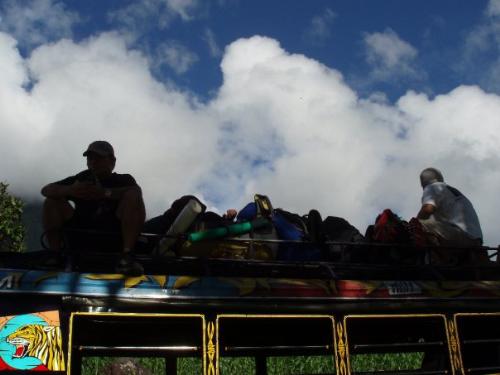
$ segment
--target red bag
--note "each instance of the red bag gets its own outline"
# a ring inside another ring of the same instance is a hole
[[[408,230],[408,223],[405,222],[389,209],[385,209],[376,219],[371,238],[374,242],[391,243],[409,243],[411,241]]]

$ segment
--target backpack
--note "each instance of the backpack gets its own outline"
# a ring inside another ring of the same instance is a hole
[[[308,230],[307,225],[302,216],[295,213],[290,212],[280,208],[278,208],[273,210],[272,221],[276,229],[279,238],[287,240],[303,240],[308,239]]]
[[[360,233],[358,229],[353,226],[347,221],[340,217],[329,216],[322,222],[322,231],[325,241],[338,242],[346,242],[346,244],[328,244],[327,248],[328,250],[326,255],[329,260],[344,262],[355,262],[359,256],[366,249],[362,246],[356,244],[365,242],[364,236]]]
[[[411,238],[408,229],[408,223],[403,220],[389,209],[385,209],[382,213],[378,215],[375,221],[375,224],[368,227],[365,237],[366,237],[373,242],[385,243],[411,244]]]
[[[276,232],[277,238],[285,240],[302,240],[306,238],[307,234],[307,226],[303,218],[299,215],[280,208],[274,209],[271,204],[269,198],[263,195],[256,194],[254,198],[254,202],[248,203],[244,208],[240,210],[237,216],[237,221],[249,221],[259,217],[267,217],[272,223]]]
[[[322,230],[327,240],[329,241],[364,242],[364,236],[360,233],[358,229],[353,226],[347,221],[340,217],[329,216],[322,222]]]
[[[382,213],[377,216],[375,223],[367,228],[366,237],[369,241],[377,243],[387,243],[388,247],[382,247],[371,249],[371,260],[375,257],[377,262],[393,263],[402,264],[400,263],[411,264],[417,262],[422,253],[418,248],[425,246],[426,242],[420,222],[416,219],[412,219],[409,223],[403,220],[389,209],[385,209]],[[399,245],[408,245],[406,246],[397,246]]]
[[[282,242],[276,248],[276,259],[281,260],[300,261],[319,260],[321,256],[320,250],[317,247],[305,242],[310,240],[307,217],[303,217],[295,213],[279,208],[274,209],[271,204],[269,198],[263,195],[255,194],[255,201],[248,204],[238,213],[237,220],[252,220],[260,215],[268,218],[272,224],[274,238],[291,241],[304,241],[304,243]]]

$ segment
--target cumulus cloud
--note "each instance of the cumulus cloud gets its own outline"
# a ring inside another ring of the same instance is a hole
[[[224,83],[217,98],[212,104],[226,124],[220,143],[225,146],[216,165],[219,184],[212,182],[215,192],[221,192],[235,201],[243,194],[246,198],[256,191],[268,193],[278,206],[288,207],[302,213],[315,206],[325,214],[344,216],[363,229],[383,207],[392,207],[405,217],[414,216],[419,208],[420,189],[418,179],[420,170],[430,165],[442,168],[449,182],[458,186],[475,201],[489,239],[498,239],[493,218],[497,210],[489,208],[494,199],[495,187],[500,181],[500,174],[494,167],[499,160],[494,151],[500,144],[496,118],[500,114],[499,97],[485,93],[477,87],[460,87],[448,94],[431,99],[424,95],[410,92],[392,106],[378,96],[362,101],[344,82],[340,73],[304,56],[287,54],[273,39],[256,37],[238,41],[227,48],[222,64]]]
[[[67,10],[64,4],[60,2],[51,0],[35,0],[25,1],[5,0],[0,5],[0,30],[8,33],[15,37],[19,43],[28,48],[66,37],[70,38],[72,35],[72,28],[75,23],[79,22],[79,16],[75,13]]]
[[[415,62],[418,52],[413,46],[399,37],[392,29],[388,28],[383,32],[366,33],[363,39],[366,50],[366,60],[372,68],[371,76],[375,80],[380,81],[400,79],[402,77],[417,78],[421,75],[416,67]]]
[[[311,20],[309,27],[305,30],[304,37],[308,40],[314,43],[322,43],[326,41],[331,35],[331,27],[336,16],[336,15],[330,8],[326,8],[324,12],[320,15],[314,16]]]
[[[201,105],[193,96],[156,81],[143,54],[128,47],[122,36],[107,32],[79,43],[64,40],[36,48],[30,58],[22,58],[12,36],[0,33],[0,69],[10,74],[0,76],[0,169],[13,191],[25,196],[38,196],[41,185],[84,169],[83,149],[94,139],[107,139],[115,146],[118,160],[117,171],[134,174],[144,190],[149,216],[160,213],[180,194],[195,193],[221,211],[229,207],[240,207],[252,199],[254,192],[268,194],[275,205],[304,214],[311,208],[318,208],[323,215],[343,216],[362,230],[387,206],[408,219],[419,210],[421,190],[417,176],[422,168],[433,166],[442,169],[446,180],[469,196],[479,212],[488,245],[500,242],[495,218],[500,209],[496,196],[500,182],[499,137],[500,97],[473,86],[461,86],[450,92],[433,98],[411,91],[392,104],[377,94],[363,100],[346,84],[341,73],[303,55],[287,53],[276,40],[259,36],[235,41],[226,48],[221,64],[223,83],[211,101]],[[30,76],[36,78],[29,93],[22,87]]]
[[[0,123],[2,127],[0,169],[13,190],[24,196],[37,196],[42,185],[83,169],[85,164],[81,154],[86,145],[96,139],[107,139],[115,146],[118,160],[117,171],[133,173],[143,187],[150,214],[161,212],[175,196],[187,191],[197,192],[197,180],[210,166],[215,153],[217,127],[207,112],[201,113],[199,105],[192,99],[154,80],[149,71],[148,62],[142,54],[127,49],[125,41],[117,34],[104,34],[77,44],[67,40],[37,48],[29,59],[22,60],[12,38],[0,33],[0,66],[14,73],[0,78]],[[28,78],[28,71],[36,80],[29,94],[21,87]]]
[[[178,42],[174,41],[170,41],[168,42],[160,43],[157,47],[154,61],[155,67],[159,67],[166,65],[177,74],[182,74],[187,72],[191,67],[194,64],[198,61],[198,56],[186,47]]]

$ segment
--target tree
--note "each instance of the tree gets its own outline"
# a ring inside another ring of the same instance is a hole
[[[25,229],[22,222],[23,204],[22,200],[9,194],[7,190],[8,184],[0,182],[0,251],[9,251],[20,252],[25,249],[24,241],[25,235]]]

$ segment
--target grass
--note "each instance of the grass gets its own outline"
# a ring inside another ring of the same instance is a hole
[[[375,371],[413,370],[418,369],[421,367],[423,359],[423,353],[394,353],[392,354],[360,354],[351,356],[351,367],[354,372]]]
[[[111,374],[111,365],[116,362],[124,363],[122,373],[125,375],[165,375],[165,360],[162,358],[125,358],[103,357],[85,357],[82,362],[82,375],[104,375]],[[187,375],[202,374],[201,358],[179,358],[177,363],[178,375]],[[126,363],[134,365],[132,366],[127,366]]]
[[[279,375],[310,374],[314,374],[335,373],[335,364],[332,356],[297,356],[293,357],[269,357],[267,363],[269,375]]]
[[[317,374],[335,374],[335,364],[332,356],[294,356],[292,357],[270,357],[267,359],[268,375]],[[423,353],[396,353],[394,354],[367,354],[351,356],[351,364],[353,372],[392,370],[408,370],[421,368]],[[221,375],[251,375],[255,374],[255,363],[253,357],[222,357],[219,364]],[[136,358],[134,359],[123,359],[119,361],[133,363],[136,368],[129,368],[130,373],[124,370],[123,374],[138,375],[165,375],[165,363],[163,358]],[[107,357],[87,357],[83,359],[82,370],[82,375],[106,375],[110,373],[110,366],[118,359]],[[177,363],[178,375],[189,375],[202,374],[201,358],[179,358]]]

